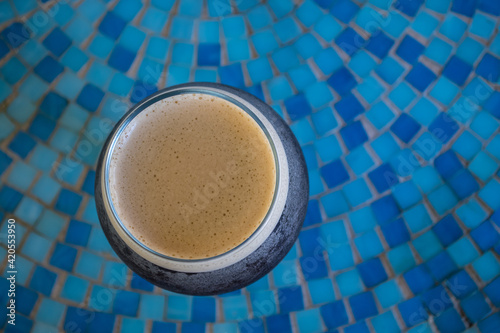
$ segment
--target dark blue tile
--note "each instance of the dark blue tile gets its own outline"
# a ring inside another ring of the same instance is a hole
[[[447,286],[454,296],[460,299],[465,297],[474,291],[477,290],[477,286],[470,276],[464,269],[455,274],[446,281]]]
[[[484,102],[483,107],[493,115],[497,118],[500,119],[500,92],[494,91],[486,101]]]
[[[438,281],[442,281],[458,270],[458,267],[452,259],[450,255],[445,251],[443,251],[438,254],[426,262],[426,266],[434,278]]]
[[[94,194],[95,185],[94,187],[95,180],[95,174],[96,174],[94,170],[89,170],[84,181],[81,190],[93,196]]]
[[[82,308],[77,308],[72,306],[68,306],[65,317],[64,322],[64,328],[66,332],[75,333],[88,332],[88,327],[89,323],[93,320],[95,314],[94,313]]]
[[[27,156],[35,146],[36,145],[36,141],[28,135],[26,133],[19,131],[14,138],[13,138],[8,147],[10,150],[18,155],[23,159],[27,157]]]
[[[31,36],[30,31],[25,25],[20,22],[14,22],[8,26],[2,31],[1,35],[4,41],[14,49],[19,47],[28,40]]]
[[[105,35],[115,40],[119,37],[125,27],[127,22],[117,15],[112,12],[108,12],[102,20],[99,26],[99,31]]]
[[[337,0],[313,0],[321,7],[327,9],[331,7],[335,2]]]
[[[71,220],[69,224],[65,239],[65,242],[70,244],[82,246],[86,246],[92,229],[91,225],[80,221],[75,220]]]
[[[491,82],[497,82],[500,77],[500,60],[494,56],[488,53],[486,53],[483,57],[479,63],[476,68],[476,73],[480,76]]]
[[[134,60],[137,54],[129,50],[118,44],[114,48],[108,60],[109,66],[117,70],[124,72],[128,71]]]
[[[423,321],[427,320],[428,315],[419,297],[415,297],[400,303],[398,306],[399,311],[404,322],[407,327],[411,327]]]
[[[407,63],[412,64],[416,62],[425,49],[426,48],[412,37],[407,34],[397,48],[396,53],[399,57],[407,62]],[[411,1],[416,1],[414,0],[408,0]]]
[[[347,149],[351,150],[366,142],[368,139],[365,129],[360,121],[356,121],[344,126],[340,131],[343,140],[345,145],[346,145]]]
[[[460,304],[466,315],[469,320],[474,323],[485,317],[491,310],[484,297],[480,292],[477,292],[462,300]]]
[[[265,98],[264,93],[262,87],[262,86],[260,83],[249,87],[243,87],[243,90],[253,95],[263,101],[265,101]]]
[[[183,322],[181,328],[181,333],[206,333],[205,324],[202,323],[190,322]]]
[[[423,264],[415,267],[403,274],[404,279],[405,279],[407,284],[412,292],[416,295],[431,288],[434,284],[434,281],[431,275]]]
[[[410,116],[406,113],[402,113],[395,122],[391,125],[390,129],[399,139],[408,144],[411,140],[417,133],[422,126]]]
[[[438,285],[438,286],[427,291],[421,296],[425,304],[432,314],[436,315],[447,309],[452,306],[452,302],[450,296],[446,290],[442,285]]]
[[[463,322],[459,313],[453,308],[447,310],[440,315],[435,318],[435,323],[440,333],[441,332],[460,332],[464,331],[466,327]]]
[[[321,239],[320,235],[319,226],[311,229],[301,231],[299,237],[299,241],[300,247],[304,255],[308,255],[316,253],[321,250],[320,239]]]
[[[303,94],[299,94],[291,97],[285,100],[284,103],[288,114],[291,120],[294,121],[302,118],[312,113],[312,109],[307,100]]]
[[[328,329],[333,329],[343,325],[347,324],[349,321],[344,304],[342,300],[339,300],[334,302],[326,304],[320,307],[320,312],[322,317],[325,324]]]
[[[373,287],[381,283],[387,279],[387,274],[380,259],[381,258],[374,258],[363,262],[358,265],[357,268],[363,282],[367,288]]]
[[[381,165],[369,173],[368,172],[368,177],[379,193],[382,193],[393,186],[399,183],[398,177],[389,163],[386,163]]]
[[[349,326],[345,327],[344,330],[345,333],[369,333],[370,331],[365,321],[361,321]]]
[[[56,124],[55,122],[42,114],[37,114],[33,120],[29,128],[28,132],[36,137],[37,137],[43,141],[47,141],[50,136],[55,128]]]
[[[335,40],[336,44],[346,53],[350,56],[354,54],[357,50],[364,46],[366,41],[353,29],[348,26],[344,31],[339,34]]]
[[[452,56],[444,68],[442,74],[461,87],[464,83],[472,70],[472,66],[456,56]]]
[[[451,187],[460,199],[465,199],[479,190],[479,185],[472,174],[466,169],[461,169],[456,174],[449,179],[449,183]]]
[[[278,314],[280,315],[275,315],[267,317],[266,316],[267,331],[270,332],[276,332],[291,333],[292,329],[290,320],[290,316],[287,314]]]
[[[114,327],[116,320],[116,316],[112,314],[105,313],[99,312],[95,312],[93,317],[89,324],[88,328],[88,332],[97,333],[104,333],[113,332]]]
[[[406,15],[414,17],[416,15],[424,1],[422,0],[397,0],[394,4],[393,6],[400,11],[406,14]]]
[[[59,75],[64,71],[64,67],[60,63],[50,56],[46,56],[35,66],[34,71],[36,74],[49,83],[50,83]]]
[[[194,321],[211,322],[215,322],[216,318],[216,303],[214,297],[194,297],[192,304],[192,314],[191,319]]]
[[[262,319],[258,318],[254,319],[240,321],[238,322],[239,332],[242,333],[265,333],[265,329],[264,324]]]
[[[55,209],[56,209],[66,214],[71,215],[75,215],[79,207],[82,200],[82,196],[72,191],[63,188],[60,193],[55,205]]]
[[[137,315],[140,297],[139,293],[122,290],[117,290],[113,306],[113,313],[118,314],[134,317]]]
[[[50,33],[43,41],[43,45],[56,56],[59,57],[69,48],[71,44],[71,40],[60,28],[56,27]]]
[[[9,167],[12,162],[12,158],[2,151],[0,151],[0,175]]]
[[[304,309],[303,297],[302,290],[302,286],[294,286],[292,287],[282,288],[278,289],[278,297],[280,309],[280,313],[286,313],[294,311],[299,311]]]
[[[484,291],[488,297],[491,301],[493,305],[497,307],[497,308],[500,307],[500,276],[498,276],[491,282],[486,286],[484,287]]]
[[[367,50],[376,56],[381,59],[385,58],[390,50],[394,44],[394,40],[393,40],[380,30],[374,32],[371,37],[368,41],[366,46],[366,50]]]
[[[419,62],[414,65],[412,69],[408,74],[405,79],[413,86],[422,93],[436,78],[436,74],[428,68]]]
[[[410,240],[410,235],[405,223],[404,220],[400,218],[381,227],[381,229],[387,242],[390,247],[395,247],[404,243]]]
[[[308,204],[306,215],[304,222],[304,226],[308,226],[316,224],[321,222],[322,220],[321,214],[319,206],[319,202],[316,200],[310,200]]]
[[[478,0],[478,9],[497,16],[500,15],[500,2],[488,0]]]
[[[447,215],[440,220],[432,229],[443,246],[447,247],[449,245],[454,242],[461,237],[462,237],[463,233],[454,217],[451,215]]]
[[[381,198],[371,204],[372,211],[376,219],[379,224],[383,224],[392,220],[398,216],[400,211],[398,206],[392,195],[388,195]]]
[[[155,286],[141,277],[134,272],[132,274],[131,284],[131,288],[139,290],[148,291],[150,292],[153,291],[154,287]]]
[[[9,49],[7,45],[4,41],[0,39],[0,59],[1,59],[6,55],[9,53]]]
[[[162,322],[154,321],[152,325],[152,333],[175,333],[177,332],[177,328],[175,323],[169,322]]]
[[[316,150],[313,144],[309,144],[309,145],[302,146],[302,150],[308,170],[313,170],[318,168],[318,162],[316,154]]]
[[[456,155],[452,150],[449,150],[444,153],[440,155],[435,159],[434,164],[435,168],[442,177],[446,179],[450,179],[454,175],[460,170],[464,168],[462,164]]]
[[[474,15],[477,4],[477,0],[453,0],[451,8],[451,11],[470,17]]]
[[[476,244],[480,247],[482,251],[486,251],[491,248],[500,240],[500,236],[491,222],[487,220],[470,232],[471,237],[472,237]]]
[[[372,292],[365,292],[358,294],[349,298],[349,303],[355,319],[357,321],[376,315],[378,312],[374,298]]]
[[[61,243],[57,243],[50,259],[50,264],[55,267],[65,270],[69,272],[72,270],[75,260],[77,254],[77,250],[75,248],[65,245]]]
[[[200,43],[198,46],[198,66],[219,66],[220,64],[221,51],[221,47],[219,43]]]
[[[335,3],[332,8],[331,6],[330,12],[331,14],[344,23],[348,24],[351,20],[357,13],[359,11],[359,7],[351,1],[349,0],[339,0],[335,2]]]
[[[335,108],[338,114],[343,118],[346,123],[354,119],[355,117],[364,112],[364,108],[357,98],[353,94],[349,93],[344,96],[335,104]]]
[[[4,332],[7,333],[21,333],[30,332],[33,325],[33,321],[21,315],[17,315],[16,318],[15,325],[12,325],[8,324]]]
[[[491,215],[491,218],[490,216],[492,222],[495,223],[499,228],[500,226],[500,209],[496,211]],[[1,171],[1,167],[0,169]]]
[[[218,68],[221,83],[240,88],[244,87],[245,83],[243,74],[240,62],[225,66],[222,66]]]
[[[59,120],[58,119],[68,104],[67,100],[58,94],[54,92],[49,92],[45,97],[42,102],[40,106],[40,112],[55,120]]]
[[[6,185],[4,185],[0,190],[0,208],[1,208],[7,212],[11,213],[14,212],[14,211],[21,200],[23,196],[24,195],[14,189]]]
[[[335,91],[341,95],[344,95],[351,91],[351,89],[355,87],[357,83],[356,79],[346,67],[343,66],[330,76],[327,82]]]
[[[8,280],[2,276],[1,278],[0,276],[0,288],[2,288],[2,290],[8,290],[10,285],[10,284],[9,280]],[[3,293],[1,294],[0,295],[0,300],[1,304],[7,304],[7,302],[10,298],[8,295],[8,293]],[[0,214],[2,218],[3,221],[3,213],[0,213]],[[1,320],[0,322],[0,328],[1,326]]]
[[[32,276],[29,287],[30,288],[43,294],[47,296],[50,296],[52,289],[57,278],[57,274],[41,266],[37,266]]]
[[[500,313],[495,313],[484,319],[478,323],[478,328],[479,328],[481,332],[485,333],[494,332],[500,327]]]
[[[29,316],[38,299],[38,294],[35,292],[20,285],[16,285],[15,300],[16,310],[25,315]]]
[[[76,101],[79,105],[91,112],[96,111],[101,101],[104,96],[104,92],[99,88],[92,84],[86,84],[80,93]]]
[[[322,167],[320,170],[321,175],[324,180],[329,188],[334,188],[341,184],[347,182],[350,178],[350,177],[344,165],[341,160],[336,160]]]
[[[158,88],[154,85],[150,84],[146,82],[138,81],[137,80],[134,84],[130,98],[131,103],[137,103],[152,94],[158,91]]]
[[[328,275],[328,270],[326,264],[326,260],[323,255],[320,249],[317,253],[302,256],[299,260],[303,275],[306,280],[312,280],[327,277]]]

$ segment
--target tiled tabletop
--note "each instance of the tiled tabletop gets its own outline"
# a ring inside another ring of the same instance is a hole
[[[1,0],[0,5],[0,270],[8,277],[7,247],[8,217],[16,220],[17,253],[16,326],[7,324],[6,306],[0,307],[0,323],[7,332],[231,332],[352,332],[500,332],[500,91],[500,37],[498,33],[500,2],[496,0],[270,0],[265,3],[255,0],[94,0],[72,1]],[[96,216],[93,187],[95,163],[108,131],[132,103],[163,87],[190,81],[216,81],[242,88],[268,102],[290,124],[303,149],[309,169],[310,198],[305,225],[293,250],[269,275],[240,291],[213,297],[191,297],[160,290],[132,273],[114,254],[104,236]],[[7,305],[9,280],[0,278],[0,300]]]

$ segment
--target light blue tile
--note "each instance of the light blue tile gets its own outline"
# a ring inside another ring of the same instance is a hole
[[[75,268],[75,272],[89,278],[96,280],[98,279],[100,274],[103,262],[103,258],[101,257],[86,251],[82,251],[77,264]]]
[[[335,277],[335,281],[339,289],[342,296],[345,297],[357,294],[363,291],[364,287],[358,272],[356,268],[347,272],[341,273]]]
[[[390,264],[395,274],[400,274],[406,271],[415,266],[416,262],[414,257],[408,244],[403,244],[387,252],[387,257]],[[380,294],[379,297],[380,300]]]
[[[323,329],[321,322],[320,310],[317,308],[311,309],[297,312],[296,317],[297,321],[297,325],[300,333],[308,333],[321,332]]]
[[[165,303],[165,296],[161,295],[155,295],[143,294],[141,297],[139,313],[139,317],[144,319],[163,320],[163,315]]]
[[[63,318],[66,310],[66,306],[52,299],[48,298],[42,298],[39,308],[36,314],[36,320],[50,325],[54,327],[57,327]]]
[[[291,286],[295,285],[299,282],[298,278],[297,265],[296,261],[292,260],[293,261],[282,261],[273,269],[272,274],[274,279],[274,283],[278,288],[287,286]]]
[[[19,91],[24,97],[29,99],[29,101],[36,103],[44,94],[47,91],[48,85],[39,78],[33,74],[31,74],[25,79],[19,88]]]
[[[401,290],[396,281],[394,279],[383,283],[377,286],[374,290],[378,300],[383,308],[387,308],[398,303],[404,299]]]
[[[407,210],[402,214],[409,228],[412,233],[416,233],[424,229],[432,224],[432,221],[424,204],[419,204]]]
[[[145,328],[145,320],[137,319],[133,318],[123,317],[122,320],[121,329],[120,333],[129,333],[144,332]]]
[[[68,275],[65,282],[60,294],[61,298],[73,301],[77,303],[81,303],[85,298],[88,288],[90,284],[89,281],[77,277],[72,275]]]
[[[52,203],[56,196],[59,192],[61,185],[48,175],[44,174],[39,177],[39,178],[31,190],[32,194],[39,199],[45,203],[48,204]]]
[[[57,214],[50,210],[46,209],[42,214],[39,221],[36,226],[36,230],[47,237],[51,239],[56,239],[59,234],[65,225],[66,223],[65,219],[61,216]]]
[[[247,299],[245,295],[234,296],[226,297],[222,298],[222,308],[224,316],[225,321],[231,321],[249,319],[249,313],[247,303]]]
[[[42,262],[47,255],[52,244],[51,240],[48,239],[35,233],[30,233],[28,237],[21,250],[21,253],[38,262]]]
[[[475,260],[472,264],[472,266],[482,281],[487,282],[500,275],[500,264],[494,254],[490,250]]]
[[[312,303],[316,305],[335,301],[335,293],[331,279],[326,278],[324,279],[312,280],[308,282],[308,287],[312,302]]]
[[[485,220],[488,215],[487,211],[483,208],[481,206],[478,201],[474,197],[467,202],[464,202],[461,206],[456,209],[456,214],[467,228],[475,228]]]
[[[43,206],[29,197],[25,195],[21,201],[18,205],[14,213],[15,215],[23,221],[31,225],[33,225],[38,218],[41,214],[43,210]]]
[[[17,161],[13,166],[9,175],[7,179],[7,183],[22,191],[26,191],[30,186],[35,178],[37,171],[36,169],[22,161]]]
[[[170,320],[189,321],[191,320],[192,298],[191,296],[179,295],[169,295],[167,298],[167,303],[166,318]]]

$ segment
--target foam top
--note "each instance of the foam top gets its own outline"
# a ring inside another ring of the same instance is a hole
[[[131,234],[142,243],[153,250],[172,257],[187,259],[198,259],[211,257],[224,253],[242,243],[256,230],[266,215],[272,202],[276,181],[276,170],[273,152],[266,136],[255,120],[239,107],[221,98],[206,94],[183,94],[164,99],[146,108],[130,122],[117,140],[111,159],[109,174],[109,182],[112,201],[119,218]]]

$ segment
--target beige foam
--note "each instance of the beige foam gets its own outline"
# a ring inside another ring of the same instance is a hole
[[[264,132],[250,116],[238,107],[221,98],[203,94],[184,94],[164,99],[150,106],[139,114],[125,129],[118,140],[113,152],[109,170],[111,197],[120,220],[135,237],[151,249],[169,256],[186,259],[201,259],[221,254],[239,245],[255,231],[263,220],[271,205],[276,181],[276,171],[273,153]]]

